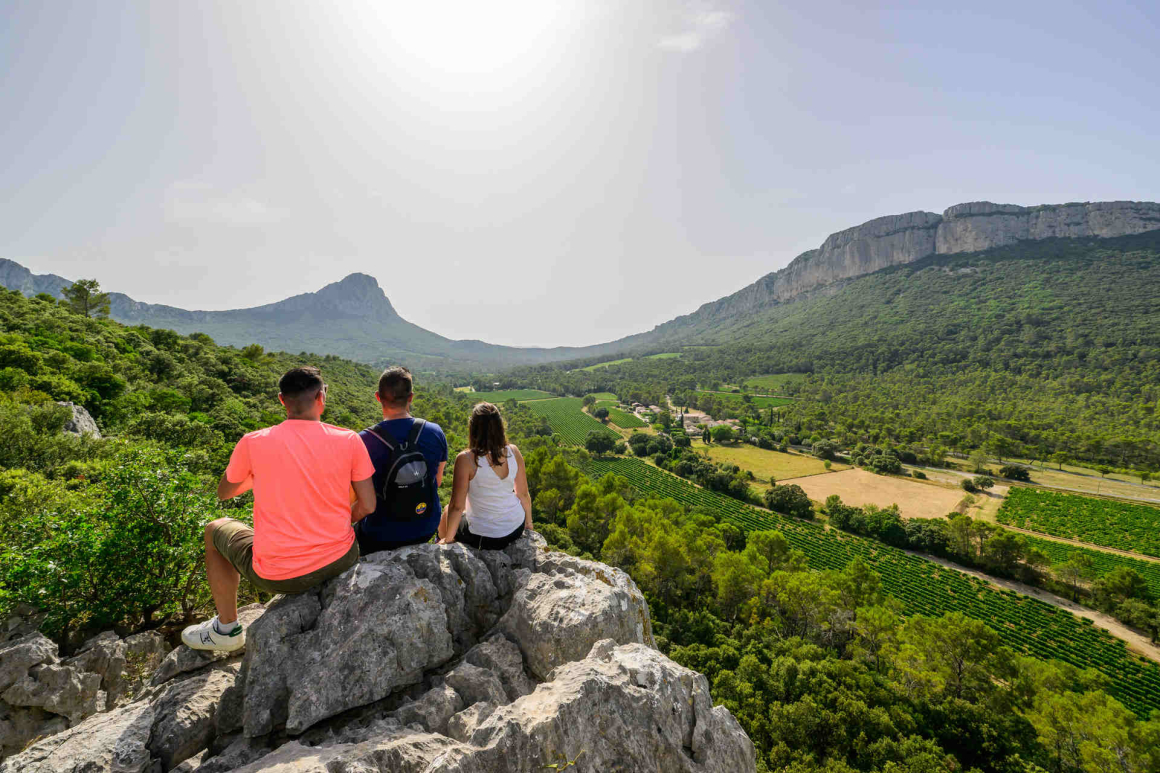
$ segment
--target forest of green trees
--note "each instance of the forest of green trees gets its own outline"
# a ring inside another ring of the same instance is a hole
[[[612,391],[623,399],[657,403],[670,394],[676,404],[706,411],[716,417],[746,416],[756,422],[775,422],[800,438],[831,439],[848,448],[858,443],[903,447],[920,454],[935,446],[961,454],[980,447],[994,456],[1070,460],[1144,472],[1160,471],[1160,234],[1154,232],[1120,239],[1028,242],[976,255],[938,256],[861,277],[826,295],[773,306],[763,312],[725,321],[708,331],[689,331],[681,358],[639,359],[591,371],[580,370],[588,361],[514,369],[500,377],[505,386],[533,386],[562,395]],[[795,403],[772,411],[703,391],[740,385],[746,377],[772,373],[805,373],[809,376],[784,387]]]
[[[733,710],[758,747],[762,770],[831,771],[1154,771],[1160,768],[1160,718],[1144,722],[1105,693],[1100,675],[1015,655],[984,625],[961,616],[903,619],[871,570],[857,562],[838,572],[812,572],[778,532],[745,533],[713,516],[635,491],[614,475],[589,480],[575,465],[586,452],[559,446],[544,420],[512,401],[504,406],[512,437],[524,449],[537,526],[553,546],[625,568],[648,597],[660,646],[670,657],[709,676],[715,699]],[[201,526],[224,512],[245,518],[247,501],[220,504],[212,491],[233,443],[245,431],[282,420],[275,398],[277,375],[297,363],[318,363],[330,385],[327,421],[356,428],[377,420],[373,370],[339,359],[220,347],[204,336],[125,327],[49,298],[28,299],[8,291],[0,294],[0,433],[0,616],[25,603],[45,613],[44,630],[68,649],[89,633],[112,626],[123,632],[161,627],[204,613],[208,600],[201,565]],[[415,412],[444,426],[452,448],[462,447],[471,396],[421,384]],[[59,431],[72,413],[57,401],[81,404],[97,419],[104,438],[80,437]],[[692,466],[677,471],[694,477],[721,473]]]

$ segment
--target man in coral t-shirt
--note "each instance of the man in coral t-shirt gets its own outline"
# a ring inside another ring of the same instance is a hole
[[[363,442],[356,433],[320,422],[325,408],[326,387],[317,368],[306,367],[289,370],[279,381],[280,397],[288,418],[281,424],[246,434],[237,444],[217,489],[221,501],[254,489],[254,529],[227,517],[210,522],[205,529],[207,575],[217,612],[213,619],[183,630],[183,643],[197,650],[234,651],[245,644],[245,631],[237,621],[237,592],[241,575],[257,588],[272,593],[301,593],[347,570],[357,562],[359,554],[352,525],[377,508],[372,481],[374,467]],[[352,506],[349,492],[353,485],[356,500]]]

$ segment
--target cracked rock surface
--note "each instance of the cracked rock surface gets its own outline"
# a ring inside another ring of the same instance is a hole
[[[244,656],[219,659],[179,648],[161,660],[150,685],[128,703],[107,700],[108,709],[80,718],[0,762],[0,773],[215,773],[273,771],[285,773],[530,772],[571,763],[576,771],[673,771],[677,773],[744,773],[755,770],[754,747],[727,709],[713,706],[706,678],[667,659],[654,648],[647,604],[631,579],[620,570],[547,551],[539,535],[530,534],[502,551],[476,551],[464,546],[420,545],[368,556],[344,574],[305,594],[277,597],[265,607],[247,609],[247,645]],[[21,637],[10,661],[0,660],[0,675],[12,673],[8,691],[51,669],[71,668],[39,640]],[[85,685],[103,701],[118,680],[116,638],[104,637],[89,646]],[[40,720],[0,704],[0,723]],[[26,706],[21,712],[44,712],[43,706]]]

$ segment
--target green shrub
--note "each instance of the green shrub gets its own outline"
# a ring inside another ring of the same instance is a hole
[[[106,469],[104,482],[87,497],[66,497],[57,489],[37,493],[45,509],[21,507],[24,522],[16,526],[23,537],[6,541],[0,567],[0,608],[23,602],[40,608],[47,616],[42,630],[65,645],[74,631],[113,627],[140,631],[177,614],[187,618],[206,594],[201,572],[204,525],[221,514],[220,508],[206,481],[190,473],[181,454],[137,447],[125,449]]]

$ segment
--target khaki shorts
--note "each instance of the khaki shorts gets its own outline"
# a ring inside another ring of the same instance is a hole
[[[252,528],[238,521],[229,520],[213,530],[212,541],[217,551],[231,563],[235,569],[257,589],[276,594],[294,594],[304,592],[340,574],[355,565],[359,558],[358,544],[355,540],[346,554],[328,565],[300,577],[278,580],[267,579],[257,575],[252,566],[254,533]]]

